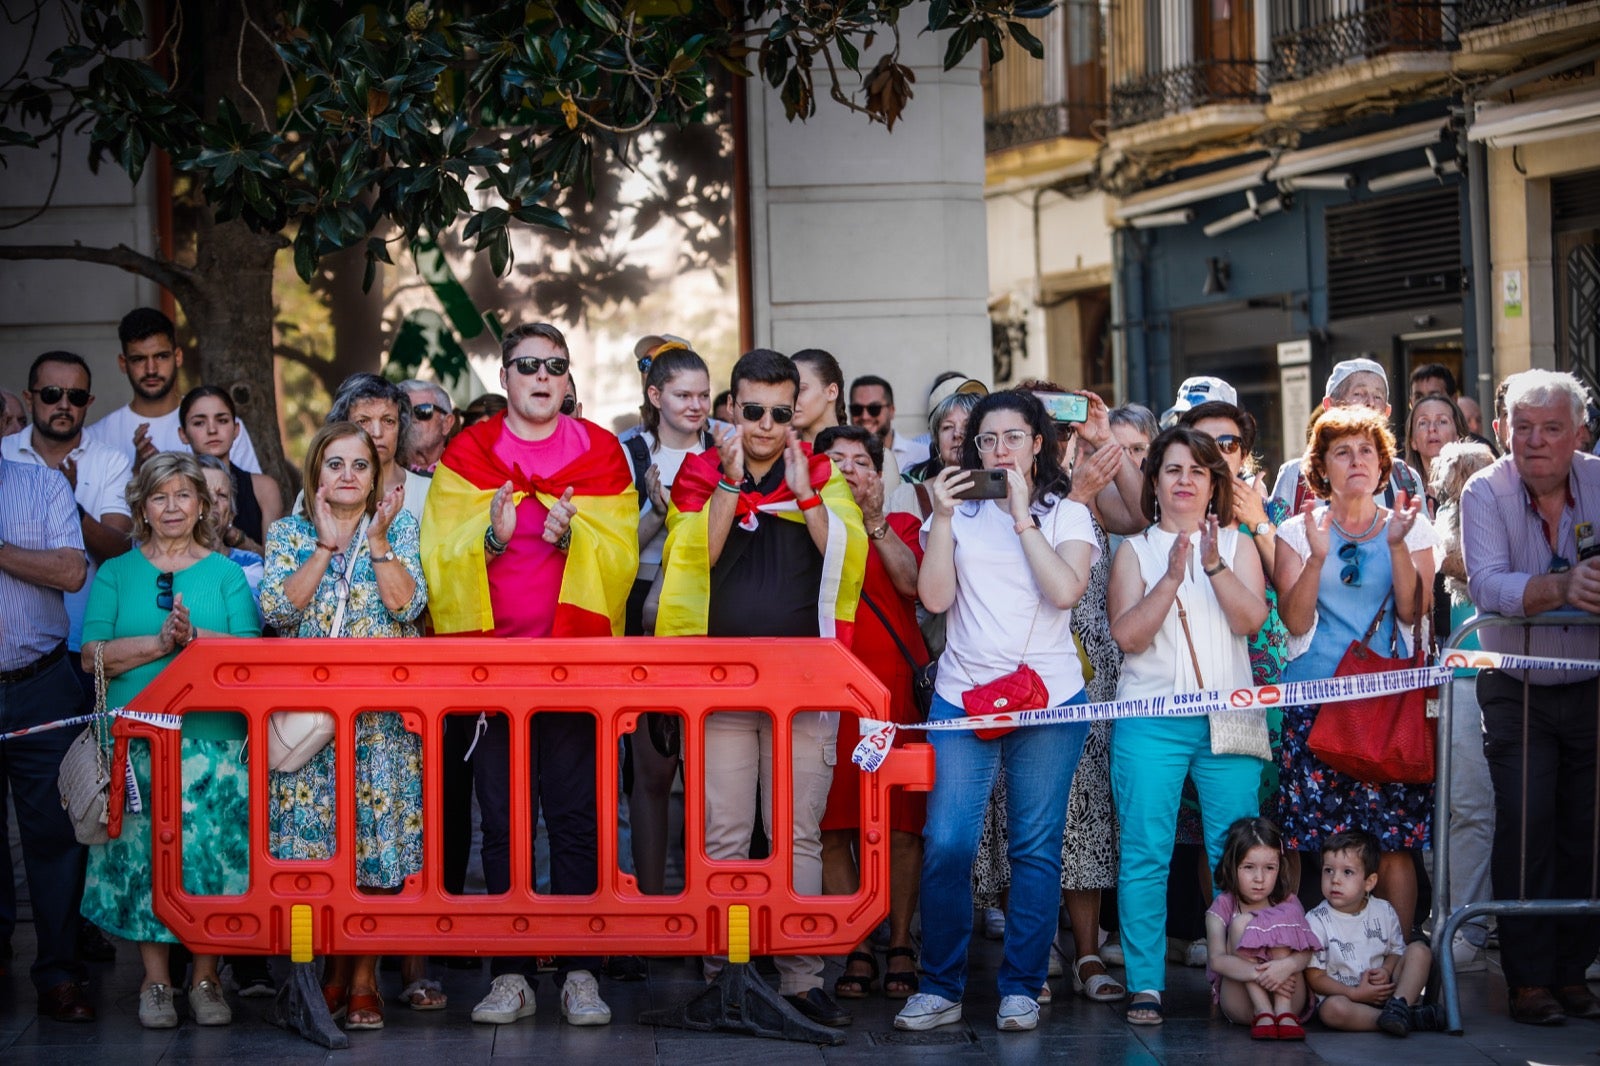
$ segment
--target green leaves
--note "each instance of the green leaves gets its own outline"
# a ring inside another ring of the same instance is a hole
[[[702,122],[710,81],[723,73],[762,76],[793,120],[814,114],[819,96],[834,95],[877,120],[892,124],[910,99],[913,73],[900,62],[895,26],[914,0],[535,0],[525,3],[449,5],[427,0],[173,0],[187,23],[152,47],[139,0],[76,0],[56,10],[48,1],[22,18],[66,18],[65,43],[0,84],[0,154],[32,150],[71,121],[88,120],[94,164],[107,157],[137,180],[154,149],[166,152],[220,221],[238,218],[259,232],[292,234],[295,269],[309,279],[325,254],[364,244],[369,283],[388,255],[384,241],[461,231],[501,274],[512,267],[519,228],[568,230],[558,206],[566,190],[593,193],[598,155],[625,149],[629,137],[658,125]],[[1049,12],[1046,0],[929,0],[926,26],[949,35],[944,62],[953,67],[981,42],[996,60],[1006,36],[1037,56],[1043,45],[1024,22]],[[834,80],[844,72],[860,76],[859,86]],[[255,31],[238,32],[241,10]]]

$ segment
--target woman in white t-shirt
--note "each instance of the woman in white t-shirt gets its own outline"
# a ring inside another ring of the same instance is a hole
[[[919,598],[930,611],[949,613],[930,721],[962,717],[962,693],[1014,672],[1023,661],[1042,677],[1051,707],[1082,701],[1084,680],[1070,629],[1072,610],[1084,592],[1098,548],[1088,508],[1066,499],[1069,484],[1059,464],[1053,423],[1032,393],[1008,391],[987,396],[973,409],[960,467],[946,467],[929,482],[934,511],[923,527],[925,558],[918,582]],[[1029,726],[986,741],[967,731],[931,732],[939,770],[928,804],[921,898],[923,939],[921,989],[896,1017],[896,1028],[920,1030],[960,1021],[972,921],[971,868],[979,843],[986,805],[998,775],[1004,773],[1008,792],[1009,858],[1013,872],[999,982],[1001,1031],[1034,1029],[1059,907],[1060,845],[1073,773],[1089,728],[1082,723]],[[1006,471],[1006,498],[964,501],[958,494],[973,485],[977,468]]]
[[[1238,483],[1213,436],[1179,425],[1156,436],[1145,460],[1141,509],[1153,525],[1122,542],[1114,560],[1107,600],[1112,635],[1124,653],[1116,697],[1125,699],[1251,687],[1248,641],[1266,621],[1265,578],[1257,549],[1237,528],[1233,495]],[[1134,1025],[1161,1024],[1164,980],[1167,883],[1185,777],[1192,779],[1198,792],[1208,858],[1213,868],[1221,858],[1226,830],[1238,818],[1256,816],[1261,773],[1270,751],[1264,712],[1243,711],[1213,716],[1117,719],[1113,725],[1111,775],[1120,828],[1118,906],[1131,1000],[1126,1017]]]
[[[672,484],[685,458],[713,446],[707,428],[710,410],[709,372],[701,356],[682,347],[657,353],[647,373],[641,432],[625,443],[642,504],[639,518],[640,570],[627,606],[625,633],[632,636],[646,635],[654,631],[654,608],[649,594],[659,575],[666,536],[665,521]],[[677,718],[653,714],[642,717],[639,730],[631,736],[632,780],[628,791],[632,857],[640,890],[647,894],[664,894],[670,793],[680,760]]]

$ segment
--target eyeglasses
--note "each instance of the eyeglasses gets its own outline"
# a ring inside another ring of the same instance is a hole
[[[1023,429],[1010,429],[1001,434],[990,432],[978,434],[974,439],[978,452],[986,454],[994,452],[1003,438],[1007,451],[1014,451],[1024,447],[1032,440],[1033,434]]]
[[[172,611],[174,604],[173,588],[174,578],[174,572],[159,572],[156,578],[157,593],[156,600],[158,609],[164,611]]]
[[[414,404],[411,409],[414,418],[419,421],[430,421],[436,413],[448,413],[439,405],[431,403]]]
[[[778,424],[788,424],[794,416],[794,408],[789,405],[773,405],[769,407],[754,403],[747,402],[739,404],[739,410],[744,421],[751,422],[760,422],[769,411],[774,422]]]
[[[887,404],[880,402],[861,404],[853,403],[849,405],[849,412],[852,417],[860,417],[864,414],[876,418],[885,410]]]
[[[566,374],[570,366],[570,358],[557,356],[541,357],[527,356],[511,360],[503,365],[509,367],[515,367],[519,374],[532,377],[545,368],[551,377],[559,377]]]
[[[77,388],[65,389],[58,386],[46,386],[37,390],[37,394],[41,401],[47,405],[56,405],[64,395],[72,406],[81,408],[86,407],[90,400],[91,395],[87,389]]]
[[[1360,545],[1356,543],[1345,543],[1339,549],[1337,554],[1339,559],[1345,564],[1340,571],[1339,579],[1344,585],[1352,587],[1359,587],[1361,583],[1360,552]]]
[[[1553,553],[1549,565],[1548,572],[1553,574],[1564,573],[1571,570],[1571,564],[1569,560],[1558,554]]]
[[[1220,434],[1213,439],[1222,453],[1231,455],[1239,452],[1242,446],[1242,441],[1240,437],[1230,434]]]

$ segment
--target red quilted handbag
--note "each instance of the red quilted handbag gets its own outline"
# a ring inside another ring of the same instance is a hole
[[[997,723],[1016,720],[1010,716],[1017,712],[1048,707],[1048,689],[1040,676],[1026,664],[1021,664],[1016,670],[962,694],[963,706],[969,716],[993,718]],[[974,730],[975,734],[981,740],[995,739],[1018,728],[1014,724]]]
[[[1312,754],[1333,769],[1364,783],[1432,783],[1435,778],[1436,726],[1426,713],[1429,689],[1419,689],[1322,706],[1306,742]],[[1361,676],[1428,665],[1426,650],[1418,646],[1414,659],[1384,657],[1366,647],[1388,605],[1387,599],[1362,641],[1352,641],[1335,671],[1335,677]]]

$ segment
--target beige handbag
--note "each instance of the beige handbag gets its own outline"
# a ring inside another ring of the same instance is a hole
[[[267,723],[268,767],[275,772],[292,773],[301,768],[334,739],[337,724],[332,714],[320,711],[279,711],[270,716]],[[351,578],[368,521],[364,518],[348,546],[344,577],[340,583],[341,593],[328,637],[340,637],[349,596]]]
[[[1213,711],[1208,716],[1212,754],[1221,755],[1246,755],[1267,761],[1271,759],[1270,739],[1264,711],[1257,709]],[[1177,599],[1178,615],[1199,687],[1204,690],[1205,686],[1182,600]]]
[[[77,842],[87,845],[108,843],[110,769],[104,745],[109,743],[110,724],[107,715],[103,641],[96,645],[94,658],[96,694],[94,710],[96,717],[75,740],[62,760],[58,775],[58,785],[62,806],[67,811]]]

